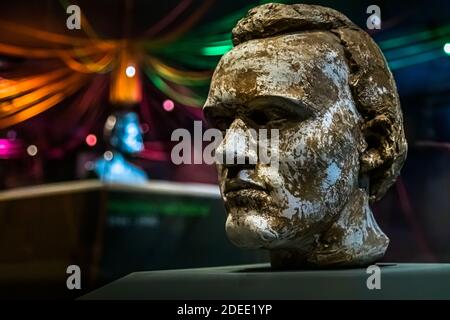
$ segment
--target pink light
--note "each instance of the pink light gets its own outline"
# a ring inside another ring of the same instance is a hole
[[[92,147],[96,145],[97,141],[97,137],[93,134],[88,134],[90,135],[87,135],[85,140],[87,144],[88,145]]]
[[[168,99],[163,102],[163,106],[164,110],[169,112],[173,110],[175,105],[173,101],[169,99]]]
[[[21,142],[17,140],[13,141],[8,139],[0,139],[0,159],[16,158],[20,156],[22,154],[23,150],[23,146]]]
[[[0,159],[20,158],[24,151],[22,141],[17,139],[18,140],[0,139]]]

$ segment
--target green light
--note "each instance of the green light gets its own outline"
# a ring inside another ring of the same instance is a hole
[[[201,53],[206,56],[218,56],[222,55],[227,52],[232,48],[232,45],[223,45],[221,46],[214,46],[202,48],[202,49]]]
[[[445,43],[445,44],[443,48],[444,52],[448,55],[450,55],[450,42],[449,42]]]
[[[130,200],[132,201],[113,200],[107,203],[108,212],[112,215],[144,216],[151,215],[182,216],[207,216],[211,210],[211,202],[202,203],[198,201],[184,201],[180,200],[170,201],[160,201],[154,200],[150,201]]]
[[[144,72],[155,87],[172,99],[176,101],[185,105],[192,106],[196,106],[198,107],[203,106],[206,98],[204,96],[200,97],[196,95],[187,96],[180,93],[174,90],[157,75],[150,70],[145,68]]]
[[[393,38],[379,42],[379,47],[383,50],[391,49],[397,47],[407,45],[411,43],[416,43],[420,41],[424,41],[438,37],[442,37],[447,36],[450,32],[450,25],[446,25],[440,27],[433,30],[427,30],[394,38]]]
[[[395,49],[387,50],[385,52],[385,56],[388,61],[390,61],[398,59],[417,54],[425,53],[425,52],[433,50],[442,48],[443,39],[438,39],[440,40],[436,40],[424,43],[419,43],[408,46]]]
[[[425,62],[433,60],[437,58],[442,57],[442,51],[439,49],[436,50],[427,52],[420,54],[415,55],[404,58],[391,61],[389,61],[389,65],[392,70],[398,69]]]

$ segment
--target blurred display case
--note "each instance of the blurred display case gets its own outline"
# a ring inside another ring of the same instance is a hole
[[[224,226],[226,216],[217,186],[204,184],[191,184],[153,181],[143,185],[105,184],[97,180],[84,180],[64,183],[59,183],[8,190],[0,193],[0,244],[2,253],[0,257],[0,295],[7,298],[27,294],[31,297],[60,297],[80,294],[135,271],[225,265],[267,261],[266,256],[260,252],[240,250],[227,241]],[[66,268],[71,264],[79,265],[82,273],[82,290],[69,291],[66,287]]]

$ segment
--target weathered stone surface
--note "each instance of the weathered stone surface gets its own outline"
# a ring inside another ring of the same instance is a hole
[[[369,206],[369,200],[380,199],[395,180],[406,156],[406,142],[404,137],[401,111],[394,81],[381,52],[371,38],[343,15],[332,9],[308,5],[266,4],[253,9],[233,29],[234,49],[222,57],[214,73],[208,98],[204,107],[205,114],[213,126],[226,130],[225,138],[216,150],[223,155],[232,152],[235,158],[254,158],[255,154],[238,154],[229,148],[239,137],[239,133],[251,129],[277,129],[279,133],[279,148],[270,155],[277,158],[277,166],[261,163],[240,165],[229,163],[218,165],[220,184],[228,215],[226,227],[229,239],[239,247],[270,249],[272,266],[282,268],[286,267],[364,265],[371,263],[383,256],[389,241],[376,223]]]

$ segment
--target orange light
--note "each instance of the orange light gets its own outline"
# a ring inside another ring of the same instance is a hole
[[[112,78],[110,90],[110,99],[113,104],[118,104],[133,105],[138,103],[142,100],[141,84],[141,80],[139,75],[137,59],[133,54],[129,48],[125,46],[121,50],[119,62],[116,68],[112,73]],[[129,69],[131,65],[133,69]]]

